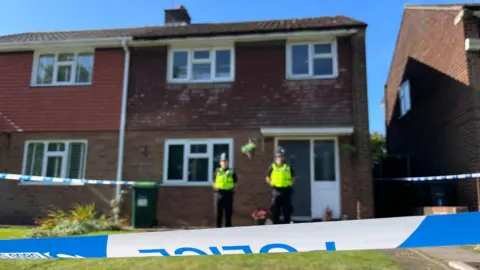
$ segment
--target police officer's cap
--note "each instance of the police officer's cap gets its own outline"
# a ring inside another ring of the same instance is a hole
[[[284,157],[285,153],[284,149],[279,147],[276,152],[275,156],[278,157]]]
[[[226,153],[222,153],[220,156],[220,161],[227,161],[228,160],[227,157]]]

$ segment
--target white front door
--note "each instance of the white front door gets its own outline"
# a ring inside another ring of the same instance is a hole
[[[339,151],[336,137],[329,139],[315,139],[311,140],[311,154],[312,186],[311,190],[312,206],[312,219],[323,219],[325,211],[328,207],[332,210],[333,218],[340,218],[341,214],[339,168]]]

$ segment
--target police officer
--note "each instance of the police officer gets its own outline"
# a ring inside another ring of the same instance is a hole
[[[233,169],[229,167],[228,161],[225,152],[220,157],[220,167],[215,170],[215,177],[213,183],[213,187],[215,191],[216,203],[216,224],[217,228],[223,227],[222,226],[223,215],[225,215],[225,227],[232,227],[233,201],[234,187],[237,180],[237,176]]]
[[[277,151],[275,157],[275,162],[270,166],[266,177],[266,181],[272,188],[272,194],[271,211],[273,224],[280,224],[280,217],[282,213],[286,224],[290,223],[293,210],[292,202],[291,201],[293,190],[292,186],[293,186],[295,179],[294,171],[290,165],[286,164],[285,159],[284,150],[280,148]]]

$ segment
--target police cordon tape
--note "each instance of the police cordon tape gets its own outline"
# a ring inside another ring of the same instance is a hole
[[[240,227],[193,230],[186,230],[93,236],[7,240],[0,240],[0,259],[81,258],[102,258],[168,256],[211,255],[323,251],[369,250],[378,249],[413,248],[480,244],[480,231],[478,227],[480,220],[480,212],[429,216],[419,216],[345,221]]]
[[[63,178],[56,178],[50,177],[32,176],[26,175],[10,174],[0,173],[0,179],[9,180],[14,180],[26,182],[36,182],[46,184],[56,184],[54,183],[61,184],[71,185],[80,184],[88,184],[111,185],[115,185],[119,184],[121,185],[140,186],[145,185],[156,185],[156,182],[132,181],[119,181],[119,183],[114,180],[91,180],[85,179]]]
[[[60,178],[46,177],[25,175],[13,174],[0,173],[0,179],[9,180],[15,180],[25,182],[36,182],[46,184],[54,184],[54,183],[67,185],[86,184],[114,185],[121,184],[119,185],[142,186],[147,186],[156,185],[156,182],[136,181],[125,181],[105,180],[92,180],[84,179],[64,178]],[[380,180],[413,181],[422,181],[445,180],[452,180],[474,178],[480,178],[480,173],[471,173],[469,174],[450,175],[440,176],[432,176],[414,177],[392,178],[379,178],[375,180]]]
[[[480,178],[480,173],[471,173],[469,174],[450,175],[438,176],[433,176],[413,177],[393,178],[379,178],[376,180],[389,180],[408,181],[423,181],[444,180],[456,180],[461,179],[476,178]]]

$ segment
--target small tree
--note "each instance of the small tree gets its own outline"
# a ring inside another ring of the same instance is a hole
[[[380,160],[386,153],[386,140],[384,135],[380,133],[376,132],[374,132],[370,134],[371,147],[372,155],[373,160],[376,161]]]

